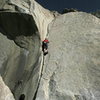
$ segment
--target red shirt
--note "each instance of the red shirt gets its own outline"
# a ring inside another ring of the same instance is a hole
[[[43,42],[49,43],[49,42],[46,38]]]

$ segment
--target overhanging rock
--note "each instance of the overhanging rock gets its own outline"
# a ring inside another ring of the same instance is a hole
[[[31,100],[33,99],[38,86],[39,80],[40,80],[41,70],[43,62],[43,57],[41,49],[41,41],[44,40],[47,34],[47,31],[48,25],[54,18],[53,13],[47,10],[42,7],[37,3],[33,0],[0,0],[0,73],[2,76],[4,80],[7,85],[11,90],[16,100],[19,100],[20,96],[25,95],[25,100]]]
[[[46,9],[45,9],[36,2],[37,1],[31,0],[1,0],[0,3],[0,11],[9,12],[16,12],[23,13],[27,14],[32,15],[32,16],[39,31],[39,33],[41,40],[44,40],[47,34],[47,31],[48,25],[54,18],[54,17],[53,13]]]

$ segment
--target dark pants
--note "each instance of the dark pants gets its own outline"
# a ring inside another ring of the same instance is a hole
[[[48,54],[48,43],[44,42],[42,44],[42,50],[44,54],[44,55]]]
[[[43,42],[42,44],[42,48],[43,52],[45,48],[47,51],[48,47],[48,43]]]

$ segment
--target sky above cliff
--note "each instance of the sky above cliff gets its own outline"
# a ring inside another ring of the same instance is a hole
[[[75,8],[81,11],[90,12],[96,11],[100,9],[100,0],[35,0],[42,5],[44,7],[50,10],[55,10],[59,12],[60,12],[65,8]]]

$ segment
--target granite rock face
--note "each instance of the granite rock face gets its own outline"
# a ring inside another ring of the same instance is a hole
[[[18,100],[22,94],[25,95],[25,100],[33,100],[34,97],[38,86],[41,73],[43,58],[41,46],[41,39],[42,41],[45,37],[47,33],[47,27],[48,25],[53,19],[54,18],[53,13],[43,8],[37,3],[33,0],[0,0],[0,73],[6,84],[10,89],[13,94],[15,99]]]
[[[24,95],[26,100],[100,100],[100,61],[100,20],[94,16],[90,14],[82,12],[72,12],[65,14],[61,15],[55,12],[51,12],[45,9],[39,5],[36,1],[32,0],[0,0],[0,73],[5,83],[10,89],[14,96],[15,100],[19,100],[20,97]],[[50,43],[49,44],[49,54],[44,57],[43,55],[41,41],[45,39],[45,37],[49,38]],[[6,91],[5,91],[0,94],[5,96]],[[12,100],[14,99],[11,93]]]
[[[11,92],[7,86],[6,86],[1,77],[0,75],[0,100],[15,100]]]
[[[32,34],[34,35],[27,35],[29,36],[22,35],[18,35],[18,37],[17,37],[14,35],[9,37],[9,34],[13,30],[9,30],[9,33],[7,31],[5,35],[1,32],[0,33],[0,52],[0,73],[4,80],[4,81],[6,84],[10,89],[14,95],[15,99],[18,100],[21,94],[25,94],[26,100],[32,100],[32,98],[33,98],[38,85],[39,78],[42,65],[42,55],[40,47],[40,39],[38,34],[34,33]],[[17,24],[16,26],[19,30],[17,32],[19,31],[23,31],[20,28],[19,29]],[[9,29],[5,26],[5,27],[1,29],[5,30],[3,29]],[[14,40],[10,38],[14,36],[15,40]],[[16,33],[16,31],[14,32]]]
[[[49,49],[49,53],[47,57],[45,58],[44,69],[43,71],[41,80],[36,100],[100,100],[100,51],[100,19],[99,19],[94,16],[93,15],[82,12],[70,12],[72,13],[65,14],[58,17],[50,24],[49,29],[49,42],[50,40]]]

